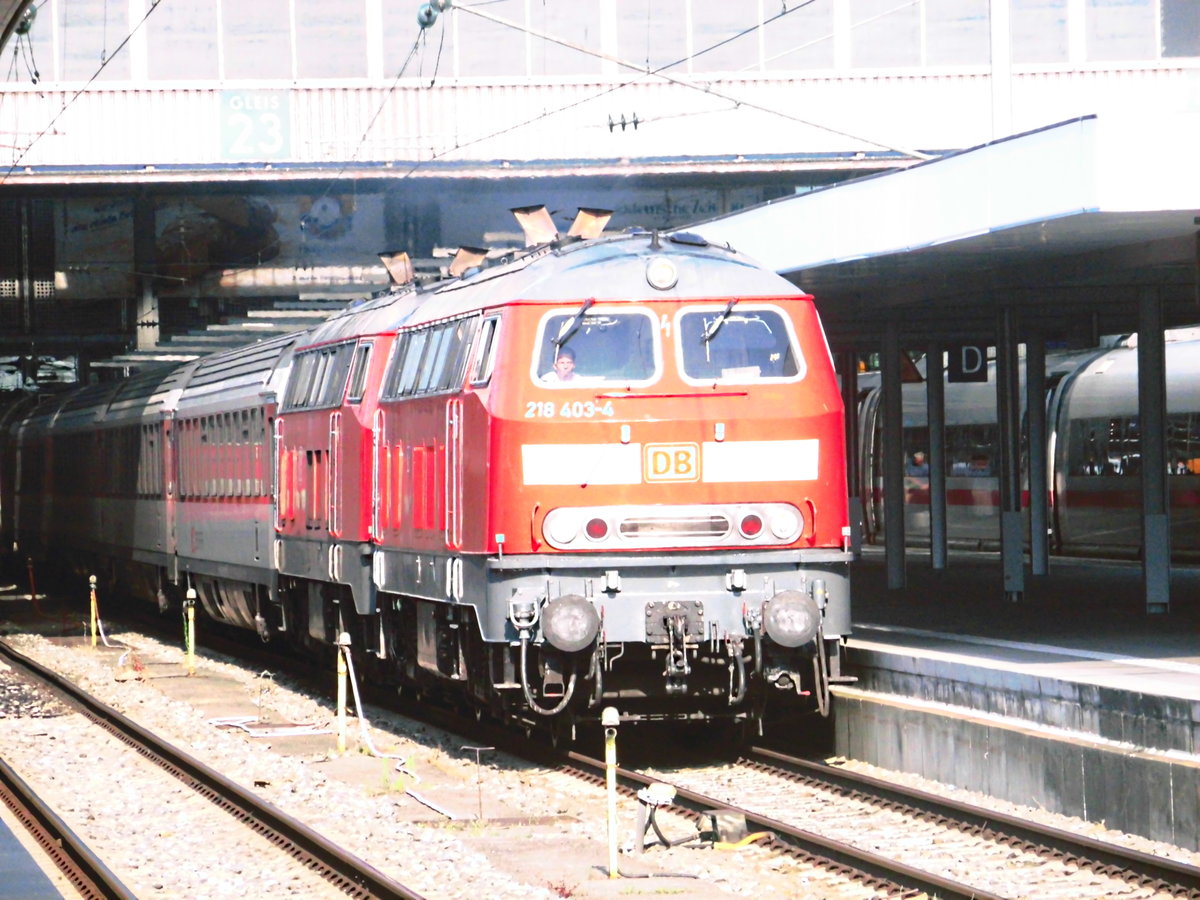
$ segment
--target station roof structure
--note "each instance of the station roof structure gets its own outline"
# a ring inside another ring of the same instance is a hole
[[[756,257],[814,295],[832,343],[840,349],[876,348],[887,320],[897,321],[907,341],[986,339],[993,330],[999,305],[1015,304],[1022,322],[1038,328],[1052,341],[1074,335],[1081,339],[1136,330],[1138,297],[1144,290],[1161,291],[1167,327],[1200,322],[1197,269],[1200,258],[1200,180],[1185,162],[1200,142],[1200,113],[1146,121],[1086,116],[995,141],[897,171],[862,178],[786,198],[696,224],[690,228],[711,241],[725,242]]]

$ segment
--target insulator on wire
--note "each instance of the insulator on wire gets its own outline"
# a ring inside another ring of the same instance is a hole
[[[438,10],[434,8],[433,4],[427,2],[422,4],[418,9],[417,18],[417,23],[422,29],[426,29],[430,27],[436,22],[438,15]]]

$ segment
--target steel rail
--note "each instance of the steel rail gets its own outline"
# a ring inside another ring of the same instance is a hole
[[[166,769],[182,781],[350,896],[364,898],[423,900],[422,896],[384,874],[363,860],[333,843],[325,837],[201,762],[163,740],[46,667],[20,653],[0,639],[0,653],[13,666],[48,684],[91,719],[137,751]]]
[[[1191,891],[1193,896],[1200,893],[1200,867],[1023,819],[1010,814],[977,806],[863,774],[795,757],[762,747],[749,747],[747,759],[758,764],[757,756],[781,768],[848,790],[860,791],[974,827],[986,832],[1045,847],[1064,856],[1122,870],[1137,876]]]
[[[120,880],[92,851],[88,846],[33,790],[6,762],[0,759],[0,801],[7,806],[50,860],[79,893],[88,900],[136,900],[136,896]]]
[[[1005,900],[1001,896],[919,869],[889,858],[810,832],[700,793],[672,785],[676,791],[676,801],[682,800],[691,807],[701,810],[731,810],[743,816],[748,825],[756,829],[774,832],[786,844],[792,845],[813,856],[828,860],[837,865],[860,872],[869,877],[880,879],[910,890],[920,891],[943,900]],[[643,786],[664,781],[618,766],[616,770],[619,779]],[[578,765],[599,772],[602,778],[605,771],[605,763],[577,752],[568,752],[566,757]]]

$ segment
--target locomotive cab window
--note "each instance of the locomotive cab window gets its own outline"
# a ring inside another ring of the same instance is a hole
[[[596,312],[587,303],[576,309],[555,311],[544,317],[540,326],[531,375],[535,382],[550,388],[602,383],[624,385],[649,383],[657,379],[660,369],[656,319],[648,311],[630,310]]]
[[[679,316],[677,332],[677,351],[681,358],[681,370],[685,380],[697,383],[743,383],[764,381],[788,381],[801,379],[805,372],[805,363],[796,346],[789,321],[778,309],[749,306],[732,299],[723,305],[683,311]]]

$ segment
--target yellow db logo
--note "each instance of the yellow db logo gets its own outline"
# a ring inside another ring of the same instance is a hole
[[[644,449],[644,480],[648,482],[663,481],[682,482],[699,480],[698,444],[693,443],[681,444],[647,444]]]

